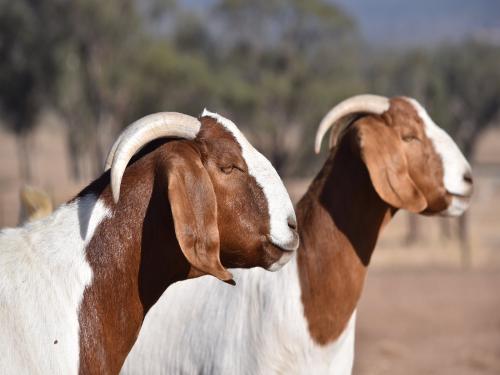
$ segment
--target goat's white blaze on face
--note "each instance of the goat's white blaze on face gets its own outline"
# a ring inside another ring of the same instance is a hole
[[[467,210],[472,192],[472,184],[463,177],[471,175],[471,167],[458,147],[451,137],[431,119],[426,110],[414,99],[410,98],[406,98],[414,107],[424,124],[424,130],[426,135],[432,142],[435,150],[442,160],[443,168],[443,183],[447,192],[452,195],[451,205],[442,213],[443,215],[456,216],[460,215]]]
[[[210,112],[205,109],[201,115],[213,118],[233,135],[241,147],[242,151],[242,155],[248,167],[248,173],[255,178],[256,182],[262,189],[267,200],[269,212],[270,230],[269,236],[272,243],[277,246],[285,250],[293,251],[297,249],[298,243],[295,232],[289,228],[289,223],[296,227],[296,219],[293,205],[285,188],[278,174],[270,162],[259,152],[252,146],[233,122],[215,113]],[[280,260],[271,266],[268,270],[276,270],[280,268],[289,260],[292,254],[284,253]]]

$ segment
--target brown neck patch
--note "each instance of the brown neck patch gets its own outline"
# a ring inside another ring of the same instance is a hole
[[[298,252],[298,266],[304,310],[311,336],[319,345],[325,345],[336,340],[343,331],[356,306],[361,294],[367,268],[381,228],[387,223],[395,211],[382,201],[373,188],[365,165],[361,160],[353,129],[344,136],[336,152],[331,152],[329,158],[305,195],[297,205],[297,213],[301,242]]]
[[[165,192],[165,186],[161,186],[160,179],[155,178],[155,158],[153,153],[147,155],[128,167],[123,179],[121,196],[117,206],[113,203],[109,185],[109,173],[105,174],[82,192],[80,196],[91,193],[99,197],[113,212],[111,218],[106,219],[100,224],[86,249],[87,259],[93,270],[93,282],[85,291],[79,314],[80,332],[80,374],[118,374],[125,359],[136,339],[146,313],[171,283],[188,277],[189,265],[178,246],[173,226],[171,212]]]

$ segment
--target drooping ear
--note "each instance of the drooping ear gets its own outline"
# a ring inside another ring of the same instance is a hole
[[[356,126],[358,133],[362,159],[367,167],[373,186],[380,197],[387,203],[394,207],[408,210],[415,213],[423,211],[427,206],[427,202],[423,194],[417,187],[409,174],[408,165],[402,146],[401,141],[393,129],[389,128],[382,120],[372,117],[366,117],[357,121]]]
[[[217,221],[217,206],[216,197],[211,180],[201,161],[200,156],[192,146],[179,147],[169,156],[167,164],[168,190],[168,195],[173,217],[176,236],[183,253],[191,265],[189,276],[191,278],[209,274],[214,276],[221,280],[227,281],[232,280],[232,274],[223,267],[220,261],[220,245]]]

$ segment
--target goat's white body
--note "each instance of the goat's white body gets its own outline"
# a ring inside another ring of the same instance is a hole
[[[0,349],[0,373],[10,375],[39,374],[78,374],[79,358],[79,325],[78,314],[84,291],[92,279],[92,270],[85,257],[85,248],[96,227],[110,213],[103,204],[91,196],[86,196],[61,207],[50,216],[18,228],[0,231]]]
[[[232,270],[237,286],[229,286],[209,277],[194,279],[172,285],[147,315],[136,343],[128,357],[122,370],[122,374],[201,374],[234,375],[303,374],[347,374],[351,372],[354,350],[354,333],[355,315],[351,319],[346,330],[336,342],[326,346],[320,346],[311,339],[304,314],[297,270],[297,262],[294,257],[280,272],[270,273],[260,269],[244,270]]]

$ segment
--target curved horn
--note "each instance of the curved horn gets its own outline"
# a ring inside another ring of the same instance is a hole
[[[111,168],[111,166],[116,149],[120,143],[123,138],[123,132],[114,143],[111,148],[106,158],[105,164],[104,167],[104,171],[106,171]]]
[[[127,127],[122,133],[117,141],[118,145],[114,145],[109,155],[112,157],[111,168],[111,187],[113,196],[115,203],[118,202],[121,182],[126,166],[135,153],[145,145],[153,140],[164,137],[176,137],[188,139],[194,139],[199,131],[201,124],[196,118],[184,114],[173,112],[161,112],[143,117]]]
[[[331,109],[323,118],[316,133],[315,146],[315,152],[320,153],[321,144],[323,137],[332,126],[337,125],[332,131],[329,144],[330,148],[335,147],[339,137],[349,124],[354,116],[361,113],[372,114],[381,114],[388,110],[390,105],[389,99],[385,97],[376,95],[365,94],[351,97],[341,102]]]

